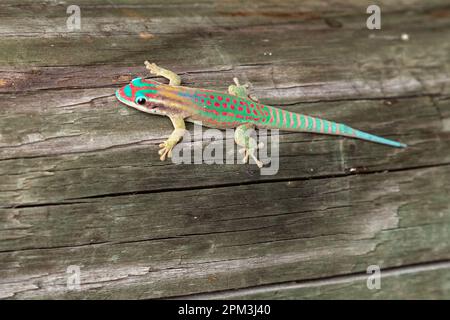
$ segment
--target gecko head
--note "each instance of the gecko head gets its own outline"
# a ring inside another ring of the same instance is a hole
[[[119,101],[129,106],[144,112],[151,113],[162,114],[162,110],[157,106],[161,103],[161,98],[158,94],[158,83],[147,79],[141,78],[136,78],[131,81],[130,84],[124,86],[120,88],[116,91],[116,96]]]

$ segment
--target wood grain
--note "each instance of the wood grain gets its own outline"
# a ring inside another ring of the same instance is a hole
[[[384,270],[380,270],[379,287],[376,286],[372,279],[367,277],[374,275],[370,273],[355,274],[322,279],[310,280],[254,287],[241,290],[235,290],[223,291],[211,294],[201,294],[177,297],[177,299],[239,299],[243,300],[256,299],[266,300],[271,299],[345,299],[416,299],[446,299],[450,293],[449,283],[450,277],[449,267],[448,263],[437,263]]]
[[[365,28],[367,1],[263,1],[244,3],[240,1],[77,1],[82,11],[82,31],[66,31],[66,6],[53,1],[5,0],[0,5],[0,230],[0,298],[12,299],[33,298],[154,298],[206,296],[212,298],[264,298],[448,298],[450,246],[450,42],[450,7],[443,1],[382,1],[382,30],[369,31]],[[235,77],[251,83],[251,92],[263,102],[294,111],[341,122],[363,130],[407,143],[409,147],[401,150],[350,139],[308,134],[286,133],[280,134],[280,165],[277,175],[262,176],[254,165],[180,165],[159,161],[156,146],[171,133],[170,120],[129,109],[115,100],[114,91],[137,76],[147,76],[142,61],[150,60],[179,72],[185,85],[225,90]],[[384,290],[373,292],[363,286],[366,267],[375,264],[387,272]],[[81,267],[81,290],[67,289],[67,267],[73,265]],[[410,40],[400,40],[406,32]]]

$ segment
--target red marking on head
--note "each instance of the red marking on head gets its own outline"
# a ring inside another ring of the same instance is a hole
[[[244,116],[237,114],[235,116],[240,119],[244,119]]]
[[[233,100],[233,103],[236,104],[237,102],[237,100]]]
[[[210,95],[210,99],[214,99],[214,96],[212,95]]]
[[[120,88],[116,91],[116,95],[119,97],[122,102],[134,102],[136,95],[137,92],[144,89],[157,90],[158,90],[157,85],[156,87],[153,85],[157,84],[153,81],[144,79],[140,79],[141,82],[145,84],[145,83],[150,85],[148,86],[140,86],[138,87],[133,84],[134,79],[133,81],[132,81],[127,85]],[[151,97],[152,98],[157,97],[157,95],[147,94],[146,95],[147,97]]]
[[[222,100],[223,99],[222,96],[218,96],[217,98],[218,100]]]
[[[250,114],[250,110],[248,106],[246,109],[247,114]]]
[[[227,97],[226,100],[226,102],[230,102],[230,98]]]
[[[215,101],[214,106],[219,107],[220,105],[220,103],[216,102]]]
[[[256,110],[253,110],[254,115],[257,116],[258,114]]]
[[[118,91],[117,91],[120,97],[121,98],[126,100],[130,100],[130,97],[127,97],[124,92],[124,88],[126,87],[121,87],[123,88],[119,88]]]
[[[201,99],[201,101],[203,104],[205,100],[203,99]]]
[[[267,117],[269,113],[268,112],[268,111],[266,111],[264,112]]]
[[[211,105],[211,101],[209,99],[207,102],[208,105]]]
[[[223,105],[223,108],[227,108],[227,104],[225,103],[221,104]]]
[[[239,106],[238,109],[239,111],[243,111],[243,108]],[[232,107],[234,107],[233,105]]]
[[[250,104],[250,105],[253,109],[254,105],[254,104]]]
[[[118,90],[118,94],[122,100],[129,101],[134,102],[135,94],[136,91],[131,82],[129,85],[123,87]],[[129,86],[131,90],[131,96],[128,96],[125,92],[125,87],[126,87]]]
[[[234,107],[236,106],[232,105],[229,107],[233,110],[236,108]]]

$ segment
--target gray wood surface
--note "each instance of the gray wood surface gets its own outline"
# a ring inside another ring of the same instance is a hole
[[[381,1],[382,29],[371,31],[365,28],[367,1],[214,1],[76,1],[81,8],[82,28],[80,32],[66,31],[66,5],[52,1],[4,0],[0,8],[0,298],[139,298],[195,297],[218,298],[449,298],[450,218],[450,48],[450,6],[444,1]],[[255,165],[179,165],[158,161],[157,147],[172,131],[169,119],[137,112],[118,103],[113,92],[136,76],[147,76],[142,61],[149,60],[179,72],[185,85],[225,90],[235,77],[252,84],[251,92],[263,102],[294,111],[338,121],[369,132],[407,143],[408,149],[398,149],[350,139],[308,134],[284,133],[280,135],[280,167],[277,175],[262,176]],[[382,289],[374,291],[365,287],[366,267],[376,264],[382,268]],[[81,290],[67,289],[67,268],[73,264],[81,268]]]

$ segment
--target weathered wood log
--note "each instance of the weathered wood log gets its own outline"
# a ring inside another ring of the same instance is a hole
[[[450,258],[449,229],[449,166],[439,166],[434,168],[299,181],[290,181],[208,189],[154,193],[86,199],[74,204],[47,205],[3,210],[2,252],[0,256],[0,268],[3,278],[14,284],[13,289],[4,291],[4,295],[19,298],[38,296],[101,298],[104,294],[110,297],[157,297],[242,287],[300,279],[323,277],[364,271],[368,265],[377,264],[384,268],[441,260]],[[66,268],[71,265],[81,265],[83,290],[79,292],[67,292],[66,285],[67,279]]]
[[[371,31],[365,28],[366,1],[337,1],[330,5],[325,1],[260,1],[244,8],[239,2],[141,1],[77,1],[82,11],[82,31],[66,31],[66,6],[48,1],[4,1],[0,5],[0,298],[153,298],[182,296],[220,298],[448,298],[450,240],[450,42],[450,7],[443,1],[382,2],[382,29]],[[280,139],[280,167],[277,175],[265,176],[253,165],[180,165],[158,161],[157,146],[172,131],[169,119],[147,115],[118,104],[113,92],[136,76],[147,76],[142,61],[151,60],[179,72],[186,85],[225,90],[235,76],[252,84],[252,92],[263,102],[290,110],[342,122],[363,130],[407,143],[410,147],[401,150],[350,139],[308,134],[281,133]],[[375,264],[388,271],[381,291],[367,290],[364,279],[367,266]],[[72,265],[81,267],[81,290],[69,290],[67,268]],[[334,283],[320,282],[325,278],[337,279]]]

